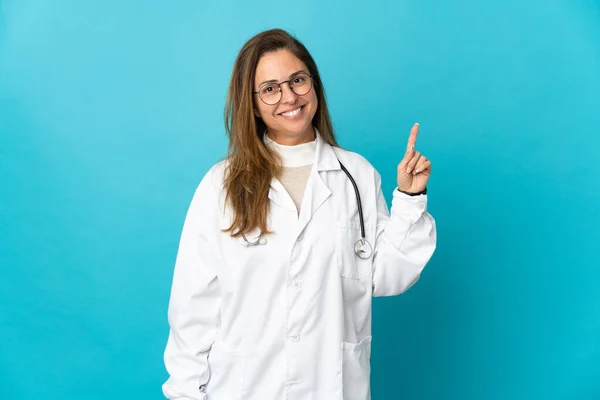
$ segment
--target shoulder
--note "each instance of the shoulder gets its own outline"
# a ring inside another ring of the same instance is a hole
[[[223,185],[227,164],[226,160],[217,162],[213,165],[206,171],[202,177],[198,186],[197,190],[201,190],[205,191],[209,190],[213,191],[217,191],[221,189]]]
[[[227,163],[225,160],[216,163],[209,168],[202,177],[195,190],[194,197],[197,202],[201,202],[204,206],[217,207],[221,206],[224,201],[224,191],[223,186]]]
[[[380,179],[380,174],[367,158],[358,153],[341,148],[332,146],[336,155],[340,161],[353,175],[358,174],[364,179],[372,178],[376,184]]]
[[[345,160],[350,163],[359,167],[369,168],[370,169],[375,169],[372,165],[365,157],[358,153],[344,149],[340,147],[336,147],[332,146],[336,154],[342,163]]]

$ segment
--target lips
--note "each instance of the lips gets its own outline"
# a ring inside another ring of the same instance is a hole
[[[304,105],[294,109],[283,112],[278,115],[280,115],[288,117],[292,117],[297,115],[302,109],[304,106]]]

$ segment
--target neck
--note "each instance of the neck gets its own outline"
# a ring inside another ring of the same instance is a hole
[[[284,167],[288,168],[302,167],[308,165],[313,164],[316,152],[317,142],[316,138],[313,140],[295,145],[287,145],[276,142],[267,135],[264,140],[267,147],[279,154],[281,158],[283,168]]]
[[[277,132],[267,131],[267,135],[270,139],[279,144],[287,146],[293,146],[297,145],[311,142],[316,139],[315,131],[311,123],[308,128],[300,134],[291,134],[284,132]]]

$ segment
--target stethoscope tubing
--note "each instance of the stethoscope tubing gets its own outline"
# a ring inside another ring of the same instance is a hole
[[[344,165],[338,160],[340,166],[351,182],[354,188],[357,203],[360,222],[361,234],[362,241],[366,240],[364,221],[362,210],[362,205],[358,188],[355,181]]]

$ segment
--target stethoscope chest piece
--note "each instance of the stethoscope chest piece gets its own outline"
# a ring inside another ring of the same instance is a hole
[[[369,242],[365,239],[361,238],[355,243],[354,250],[356,254],[359,258],[366,259],[370,258],[372,254],[372,248]]]

